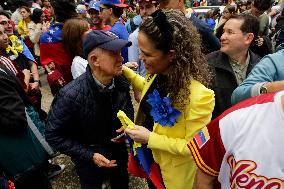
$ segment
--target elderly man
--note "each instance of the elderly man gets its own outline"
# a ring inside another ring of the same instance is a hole
[[[83,189],[88,189],[101,188],[103,183],[109,180],[112,189],[128,189],[128,175],[127,168],[128,154],[126,146],[124,142],[118,143],[114,143],[112,139],[116,137],[121,124],[116,115],[119,110],[123,110],[129,116],[133,118],[134,112],[129,92],[129,84],[125,78],[121,76],[123,59],[120,53],[122,48],[130,45],[131,43],[125,40],[119,39],[110,32],[94,30],[88,33],[85,38],[83,45],[84,54],[89,64],[85,73],[61,89],[54,100],[48,117],[48,121],[46,129],[46,138],[54,148],[67,155],[71,156],[75,164],[76,171],[80,178],[80,182]]]
[[[259,62],[259,57],[249,50],[250,46],[258,32],[259,23],[257,19],[250,15],[243,14],[236,16],[234,16],[228,20],[224,26],[224,32],[221,37],[221,50],[213,52],[207,55],[208,62],[211,67],[213,72],[215,76],[213,85],[213,89],[215,93],[215,107],[213,112],[212,119],[214,119],[231,106],[231,95],[233,91],[247,76],[255,65],[255,64]]]

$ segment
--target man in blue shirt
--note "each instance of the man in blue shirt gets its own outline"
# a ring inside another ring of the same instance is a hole
[[[168,8],[177,9],[183,12],[185,15],[192,23],[196,28],[200,34],[202,41],[202,49],[201,49],[204,54],[208,54],[208,53],[216,51],[220,49],[220,43],[218,39],[214,34],[212,29],[210,29],[208,25],[198,18],[190,13],[187,13],[185,5],[185,0],[157,0],[160,5],[160,8],[165,9],[163,8]]]
[[[131,63],[131,61],[139,63],[138,64],[137,73],[142,76],[146,76],[146,72],[143,61],[139,59],[140,52],[138,46],[138,42],[137,38],[138,36],[139,28],[137,28],[134,32],[129,35],[129,41],[133,42],[132,43],[132,44],[128,49],[128,59]],[[143,21],[153,13],[159,8],[158,5],[157,1],[153,0],[139,0],[137,1],[138,3],[140,12],[140,16],[141,16]]]
[[[121,0],[101,0],[100,3],[100,15],[104,22],[108,24],[112,27],[110,31],[111,32],[115,34],[119,39],[128,40],[129,34],[125,27],[123,23],[120,22],[120,18],[123,13],[123,9],[127,7],[129,5],[125,4],[123,4],[119,1]],[[128,61],[128,50],[125,46],[125,48],[123,48],[121,52],[124,59],[123,63],[129,62]]]

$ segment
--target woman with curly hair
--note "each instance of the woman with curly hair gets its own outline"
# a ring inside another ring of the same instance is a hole
[[[146,145],[148,149],[152,150],[153,157],[155,161],[160,167],[164,184],[166,188],[172,189],[183,188],[192,188],[196,169],[195,164],[187,147],[187,142],[192,139],[195,134],[211,120],[211,116],[214,106],[214,92],[206,87],[208,87],[212,78],[204,56],[201,51],[201,47],[200,36],[195,28],[179,10],[159,10],[143,22],[140,28],[138,36],[138,42],[141,53],[140,58],[144,61],[147,72],[146,79],[136,74],[129,68],[123,66],[123,74],[131,83],[134,89],[142,91],[142,97],[135,120],[135,130],[127,129],[125,131],[134,141]]]

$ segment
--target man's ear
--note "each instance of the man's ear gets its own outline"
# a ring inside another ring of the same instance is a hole
[[[176,57],[176,51],[172,49],[172,50],[169,51],[168,56],[170,62],[174,62],[173,61]]]
[[[256,37],[256,35],[255,37],[253,33],[248,33],[247,32],[246,37],[245,43],[247,44],[251,44]]]
[[[109,8],[110,13],[113,14],[113,8]]]
[[[97,57],[94,52],[91,52],[88,57],[88,61],[90,65],[91,64],[96,67],[99,67],[100,65],[98,61],[97,62]]]

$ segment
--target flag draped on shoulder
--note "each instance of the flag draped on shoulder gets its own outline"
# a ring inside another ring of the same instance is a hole
[[[45,66],[46,65],[51,62],[56,62],[56,64],[62,65],[66,65],[71,64],[72,61],[70,56],[65,50],[63,47],[61,34],[62,32],[63,24],[61,23],[56,23],[51,26],[47,32],[43,33],[40,39],[40,56],[41,64]]]

